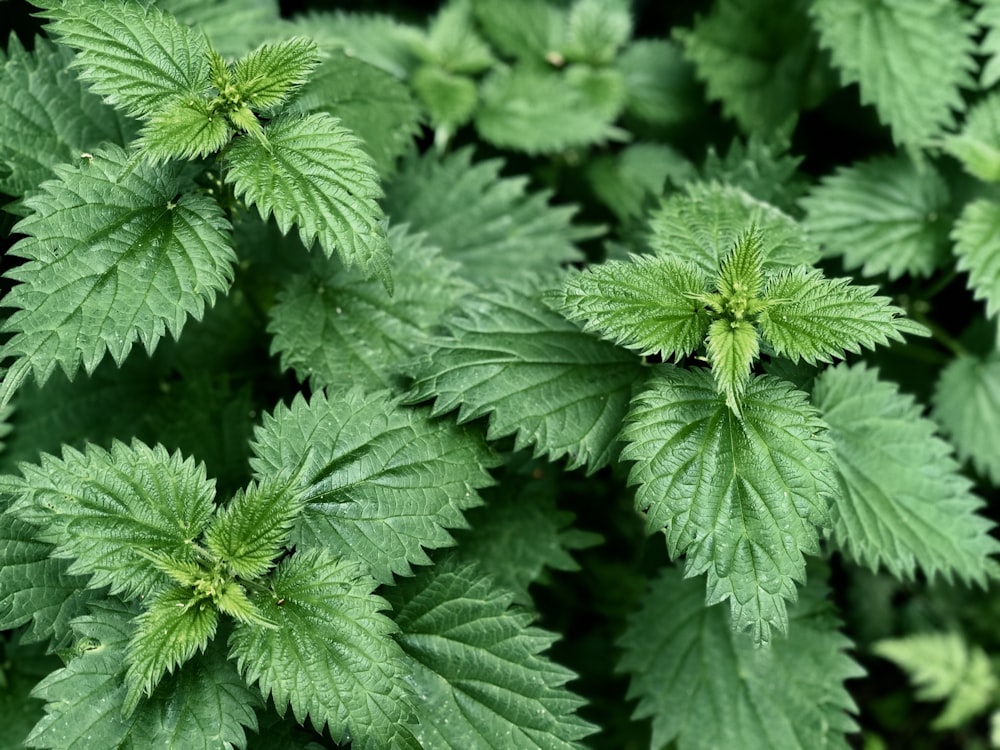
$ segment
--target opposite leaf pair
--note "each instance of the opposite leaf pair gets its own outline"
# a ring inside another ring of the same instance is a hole
[[[585,328],[643,354],[679,359],[693,354],[704,346],[719,392],[725,395],[727,405],[739,416],[741,402],[763,339],[776,355],[813,364],[894,339],[902,340],[901,332],[922,333],[923,327],[903,319],[903,310],[890,304],[889,298],[876,296],[877,287],[853,287],[848,279],[825,279],[820,271],[803,265],[777,271],[767,267],[768,239],[754,226],[740,235],[729,254],[723,258],[712,281],[697,264],[670,256],[668,248],[654,256],[632,256],[628,261],[609,261],[571,276],[550,300],[568,319],[585,321]]]

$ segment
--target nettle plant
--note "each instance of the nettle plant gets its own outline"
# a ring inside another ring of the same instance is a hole
[[[0,190],[9,197],[1,403],[0,626],[4,633],[2,745],[46,748],[135,747],[580,748],[846,748],[858,713],[876,743],[889,719],[853,696],[866,668],[888,658],[912,673],[924,697],[949,701],[935,728],[960,729],[996,703],[988,635],[997,545],[982,497],[1000,477],[996,337],[983,322],[997,313],[1000,150],[996,96],[999,5],[932,0],[910,4],[877,0],[722,0],[668,13],[673,35],[638,36],[640,10],[623,0],[449,0],[428,17],[315,11],[287,19],[271,0],[34,0],[45,36],[11,35],[0,61]],[[811,184],[788,150],[810,112],[859,93],[879,147]],[[943,294],[980,314],[960,341],[936,315]],[[729,132],[706,96],[745,134],[721,157],[705,136]],[[978,43],[983,56],[980,99],[965,112]],[[979,585],[975,606],[956,582]],[[953,282],[967,271],[973,300]]]

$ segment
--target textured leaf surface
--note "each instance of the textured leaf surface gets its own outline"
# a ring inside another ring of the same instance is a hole
[[[904,156],[878,158],[840,169],[825,178],[800,202],[806,213],[804,223],[814,240],[824,245],[824,254],[842,256],[847,268],[860,268],[862,273],[869,276],[885,273],[893,280],[904,274],[929,275],[947,256],[948,211],[949,193],[947,185],[930,164],[917,165]]]
[[[132,632],[132,613],[112,603],[94,606],[92,613],[72,621],[78,638],[72,657],[66,665],[43,679],[35,688],[34,694],[47,701],[46,715],[34,728],[28,740],[29,746],[59,750],[90,750],[94,748],[141,747],[182,747],[186,750],[216,750],[222,746],[245,747],[245,727],[256,728],[255,708],[261,705],[260,697],[247,688],[223,650],[215,648],[189,662],[179,673],[164,680],[151,697],[128,719],[123,718],[121,709],[127,691],[122,678],[126,647]]]
[[[584,322],[584,330],[598,332],[605,338],[637,351],[642,355],[658,354],[664,358],[682,358],[696,350],[703,342],[709,326],[709,318],[703,304],[693,297],[706,292],[709,282],[700,269],[692,264],[656,256],[633,256],[627,261],[608,261],[569,276],[558,293],[552,297],[554,306],[569,319]]]
[[[686,191],[670,197],[653,213],[650,220],[651,244],[659,256],[692,262],[708,276],[714,278],[722,261],[731,251],[739,239],[753,226],[760,232],[763,266],[764,270],[801,265],[808,265],[818,260],[817,248],[810,242],[801,228],[791,217],[774,207],[756,199],[741,189],[716,183],[695,183],[687,186]]]
[[[752,629],[756,641],[769,641],[771,627],[787,630],[786,600],[796,598],[796,583],[805,577],[804,553],[818,553],[817,526],[829,525],[828,502],[834,490],[829,441],[823,424],[802,393],[774,377],[758,377],[750,381],[742,398],[742,418],[736,416],[717,392],[708,370],[686,370],[663,364],[635,401],[622,436],[626,443],[621,458],[635,462],[628,480],[637,485],[636,508],[646,514],[646,526],[649,531],[663,530],[671,556],[686,555],[688,576],[707,572],[708,604],[729,600],[736,630]]]
[[[276,29],[284,23],[277,0],[157,0],[157,5],[177,18],[207,35],[213,46],[225,57],[236,57],[244,54],[276,34]]]
[[[83,79],[90,82],[93,91],[105,97],[108,102],[132,116],[144,116],[159,109],[165,102],[177,97],[200,97],[209,87],[208,45],[202,33],[181,23],[155,6],[117,0],[67,0],[56,5],[49,3],[42,15],[52,20],[47,28],[63,43],[80,51],[74,63]]]
[[[857,561],[875,570],[882,564],[898,578],[913,578],[918,567],[929,579],[938,575],[986,584],[991,556],[1000,550],[1000,545],[990,537],[991,522],[976,512],[984,503],[970,493],[971,483],[959,473],[949,445],[935,435],[935,424],[921,415],[921,408],[912,397],[899,393],[895,385],[878,379],[877,371],[862,366],[840,366],[825,370],[817,379],[812,398],[830,428],[836,454],[836,467],[841,490],[833,508],[834,536],[838,544]]]
[[[410,400],[435,399],[434,415],[458,409],[458,420],[463,422],[490,415],[489,438],[514,435],[517,449],[532,445],[536,455],[544,454],[553,460],[566,456],[571,467],[588,466],[592,471],[610,461],[617,451],[616,441],[634,384],[644,375],[636,357],[587,334],[546,307],[537,288],[510,289],[464,298],[460,313],[448,322],[452,337],[438,340],[432,353],[413,366],[414,383]]]
[[[377,276],[390,288],[389,257],[391,253],[381,222],[382,212],[375,200],[382,195],[371,159],[363,150],[361,141],[327,113],[315,113],[303,116],[291,114],[276,117],[265,130],[266,149],[252,137],[245,136],[236,140],[227,153],[227,180],[250,205],[255,205],[264,219],[273,214],[283,234],[295,225],[303,242],[309,248],[316,240],[327,256],[336,252],[347,266],[356,266],[369,275]]]
[[[168,589],[157,594],[145,603],[146,609],[135,620],[136,629],[129,641],[126,656],[127,668],[124,679],[128,689],[124,703],[126,712],[133,710],[142,696],[148,697],[167,671],[173,673],[176,668],[204,649],[215,634],[219,618],[218,610],[206,602],[191,601],[191,593],[186,587]]]
[[[415,139],[419,133],[420,109],[407,86],[390,74],[370,64],[342,53],[330,54],[310,76],[309,80],[296,94],[295,98],[287,106],[289,111],[306,113],[325,111],[338,118],[342,124],[363,139],[365,149],[373,158],[383,173],[390,171],[398,157],[413,150]]]
[[[852,645],[839,631],[823,586],[811,581],[802,591],[799,601],[789,606],[790,627],[787,638],[776,639],[768,649],[757,648],[748,636],[733,631],[723,610],[705,607],[700,587],[671,566],[652,584],[639,611],[632,616],[620,643],[625,652],[618,668],[631,676],[629,698],[640,700],[634,718],[652,718],[652,747],[661,747],[673,741],[679,750],[716,750],[720,748],[741,748],[747,750],[813,750],[817,748],[849,748],[844,734],[857,728],[849,713],[857,711],[843,681],[863,675],[863,670],[845,653]]]
[[[236,62],[233,68],[233,83],[248,106],[256,110],[270,109],[285,101],[295,89],[305,83],[319,62],[317,46],[313,40],[302,37],[294,37],[277,43],[264,44]]]
[[[297,721],[305,723],[307,716],[318,732],[326,725],[337,743],[349,738],[357,750],[386,750],[399,747],[417,747],[404,723],[409,718],[408,697],[403,688],[404,667],[400,648],[391,636],[397,627],[379,611],[386,607],[385,601],[372,593],[376,583],[356,564],[334,558],[326,551],[298,552],[278,565],[269,584],[270,591],[257,595],[255,602],[266,618],[279,624],[275,629],[239,623],[230,638],[231,651],[248,683],[258,683],[262,694],[271,697],[282,715],[290,704]]]
[[[583,747],[579,740],[593,732],[595,728],[574,714],[584,702],[564,686],[575,675],[541,655],[555,637],[529,625],[530,615],[510,608],[511,595],[497,588],[473,566],[460,567],[440,564],[387,590],[400,631],[398,639],[409,660],[415,691],[414,704],[419,721],[418,738],[423,746],[453,750],[491,750],[497,747],[564,749]]]
[[[902,638],[881,640],[874,644],[873,651],[878,655],[893,662],[908,673],[912,682],[917,688],[917,698],[927,701],[947,701],[944,709],[931,724],[932,728],[941,730],[960,726],[992,705],[996,690],[1000,687],[988,654],[979,646],[968,644],[962,636],[956,633],[928,633],[908,635]]]
[[[104,142],[123,145],[130,139],[133,128],[131,123],[89,91],[67,67],[74,57],[68,48],[56,46],[42,38],[36,38],[33,52],[27,53],[17,38],[12,36],[7,47],[8,58],[0,69],[0,151],[0,162],[11,171],[0,178],[0,190],[9,195],[18,197],[36,189],[40,183],[53,177],[55,165],[80,159],[82,154],[93,152]]]
[[[481,104],[474,123],[481,138],[493,145],[533,154],[551,153],[621,138],[625,134],[613,126],[606,114],[589,102],[583,91],[573,86],[571,79],[548,70],[519,64],[513,68],[498,68],[485,79],[480,89]]]
[[[825,279],[819,270],[799,268],[781,274],[770,281],[764,296],[775,301],[760,314],[759,324],[762,335],[774,348],[777,353],[797,361],[801,358],[812,364],[818,361],[828,362],[835,357],[843,357],[845,352],[859,353],[862,348],[874,348],[891,340],[903,341],[896,322],[903,317],[903,310],[890,304],[889,298],[875,295],[879,287],[852,285],[849,278]],[[911,330],[912,323],[904,329]]]
[[[707,354],[719,392],[725,394],[727,406],[740,414],[740,400],[750,378],[753,363],[759,355],[759,340],[757,331],[752,324],[746,321],[732,321],[721,319],[712,322],[709,328],[706,343]]]
[[[968,283],[976,300],[985,300],[987,317],[995,316],[1000,309],[1000,204],[992,200],[980,199],[966,204],[954,226],[951,237],[954,242],[958,270],[969,273]]]
[[[20,639],[22,643],[51,642],[53,648],[64,648],[70,635],[69,620],[83,612],[93,593],[85,588],[86,579],[67,573],[68,561],[52,557],[53,546],[35,539],[38,529],[17,519],[11,513],[3,513],[0,518],[0,629],[12,630],[31,621]]]
[[[442,420],[433,420],[427,410],[405,409],[386,393],[366,394],[358,390],[319,392],[308,402],[300,396],[288,407],[280,406],[257,431],[252,466],[258,478],[295,479],[295,493],[308,503],[292,537],[293,543],[322,547],[363,562],[379,582],[390,582],[394,574],[409,574],[411,563],[429,564],[425,550],[454,544],[446,529],[466,526],[462,510],[482,503],[475,490],[492,483],[486,469],[493,462],[490,453],[474,434]]]
[[[693,63],[699,78],[705,82],[709,98],[722,102],[724,112],[735,119],[747,131],[766,133],[783,125],[809,102],[811,78],[815,76],[815,40],[803,2],[799,0],[756,0],[752,2],[722,0],[713,5],[708,15],[697,18],[692,28],[679,31],[676,36],[683,42],[685,57]]]
[[[1000,483],[1000,453],[995,448],[1000,442],[1000,354],[995,352],[985,357],[961,356],[953,359],[942,371],[935,389],[933,414],[951,440],[961,461],[970,460],[977,471],[995,483]]]
[[[310,272],[292,276],[279,291],[268,328],[273,334],[272,351],[281,355],[282,367],[293,368],[301,380],[309,379],[314,385],[327,386],[360,382],[388,387],[399,367],[427,346],[432,328],[440,324],[446,314],[471,287],[458,276],[458,263],[441,257],[439,249],[425,244],[423,236],[406,233],[405,228],[393,227],[387,235],[393,251],[394,290],[391,297],[379,283],[365,279],[358,271],[345,270],[339,262],[328,259],[314,263]]]
[[[975,69],[972,35],[975,29],[965,18],[961,7],[947,0],[929,0],[913,3],[890,0],[817,0],[811,4],[810,11],[822,45],[829,50],[845,85],[858,83],[863,103],[874,104],[881,120],[892,128],[894,138],[898,143],[922,145],[954,122],[953,110],[961,111],[964,107],[959,88],[973,86],[970,71]]]
[[[386,190],[385,208],[394,221],[408,223],[413,231],[426,232],[431,243],[442,248],[446,255],[462,262],[465,275],[481,283],[493,284],[513,268],[527,272],[551,270],[566,262],[580,260],[582,255],[573,242],[587,233],[570,225],[575,207],[549,205],[550,192],[529,192],[527,177],[501,177],[504,161],[497,159],[472,162],[473,149],[465,148],[439,158],[432,153],[408,161]]]
[[[136,145],[142,152],[144,157],[153,165],[173,159],[193,159],[210,155],[220,150],[230,141],[233,131],[225,117],[212,112],[209,101],[193,99],[175,99],[151,115],[144,126]]]
[[[6,277],[21,282],[4,298],[5,306],[17,308],[4,325],[4,330],[13,334],[0,351],[3,356],[16,358],[4,378],[2,394],[5,401],[31,372],[43,384],[58,364],[71,377],[80,365],[92,373],[107,351],[120,365],[138,338],[150,352],[167,330],[176,338],[189,315],[199,319],[216,294],[229,288],[235,256],[229,241],[229,224],[214,200],[195,191],[176,168],[157,168],[141,163],[128,176],[119,178],[128,156],[116,147],[98,153],[78,166],[57,166],[58,181],[46,182],[41,193],[25,201],[34,212],[16,225],[17,231],[27,234],[10,252],[29,261],[9,271]]]
[[[183,460],[179,454],[170,455],[161,447],[150,448],[136,441],[130,447],[116,441],[109,452],[91,444],[84,453],[66,447],[61,459],[46,455],[38,465],[22,464],[23,480],[19,480],[20,497],[13,509],[19,516],[41,528],[39,539],[56,544],[58,557],[75,558],[68,572],[91,575],[90,587],[111,586],[112,593],[122,592],[126,597],[149,594],[166,580],[146,554],[161,553],[182,561],[192,561],[192,542],[206,526],[214,507],[214,483],[205,477],[204,466],[196,466],[192,460]]]

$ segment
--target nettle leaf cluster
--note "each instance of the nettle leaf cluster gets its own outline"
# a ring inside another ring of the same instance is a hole
[[[999,5],[948,0],[717,0],[656,12],[624,0],[447,0],[427,17],[387,2],[383,14],[314,9],[289,18],[273,0],[33,0],[40,34],[12,33],[0,58],[0,190],[7,199],[0,393],[0,690],[0,744],[25,747],[355,748],[842,748],[859,728],[854,686],[891,660],[912,676],[918,699],[947,701],[932,729],[958,732],[997,702],[992,665],[997,541],[991,503],[1000,477],[1000,366],[994,320],[1000,305]],[[864,147],[817,148],[816,121]],[[875,710],[862,728],[874,742],[887,742]]]

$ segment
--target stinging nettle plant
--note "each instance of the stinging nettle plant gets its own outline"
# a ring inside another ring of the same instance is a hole
[[[996,4],[949,1],[720,0],[656,13],[623,0],[447,0],[421,23],[412,7],[367,14],[317,9],[286,18],[273,0],[32,0],[43,34],[12,33],[0,58],[0,192],[9,197],[0,398],[0,590],[2,745],[38,747],[320,748],[788,748],[845,747],[860,723],[873,742],[892,742],[883,709],[860,701],[884,675],[865,669],[888,658],[912,674],[922,697],[949,701],[934,729],[960,731],[995,703],[988,630],[996,569],[991,499],[1000,476],[996,338],[997,269]],[[856,87],[858,121],[871,120],[870,154],[810,153],[809,175],[790,150]],[[956,296],[982,320],[960,336],[941,315],[941,295]],[[920,97],[887,82],[902,71],[919,81]],[[983,93],[972,106],[964,102],[978,69]]]

